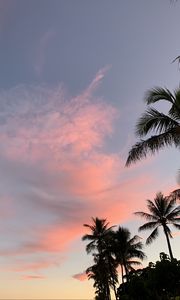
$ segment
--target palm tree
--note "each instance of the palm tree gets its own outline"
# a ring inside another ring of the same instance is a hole
[[[128,166],[132,163],[136,161],[146,157],[148,153],[154,154],[156,152],[165,147],[174,145],[179,148],[180,144],[180,87],[172,93],[167,89],[157,87],[147,91],[145,95],[145,101],[147,105],[150,105],[160,101],[166,101],[170,104],[170,108],[167,114],[161,112],[150,106],[140,118],[137,123],[136,128],[136,134],[141,140],[134,145],[130,151],[126,162],[126,166]],[[152,132],[156,134],[152,136],[148,135]],[[142,138],[147,136],[147,139],[142,139]]]
[[[103,258],[106,262],[107,262],[109,267],[108,271],[111,277],[115,295],[116,297],[116,290],[115,285],[116,281],[116,277],[114,277],[115,272],[114,270],[115,266],[111,263],[112,258],[110,253],[108,250],[111,234],[112,236],[112,229],[114,226],[109,227],[109,223],[104,219],[100,219],[96,217],[97,218],[92,218],[92,222],[93,221],[91,225],[87,224],[84,224],[84,226],[91,230],[90,234],[86,234],[82,237],[82,241],[87,240],[91,242],[87,244],[86,249],[86,250],[88,254],[92,252],[94,256],[98,255],[101,259],[101,262]],[[110,291],[108,297],[110,298]]]
[[[139,212],[135,212],[135,214],[148,220],[148,222],[143,225],[139,227],[139,231],[151,229],[153,229],[152,233],[149,236],[146,241],[146,244],[150,244],[153,240],[155,240],[159,233],[159,227],[162,226],[163,228],[164,233],[166,237],[168,247],[171,260],[173,259],[173,256],[170,242],[170,238],[172,238],[171,230],[170,229],[168,225],[173,225],[176,229],[180,229],[180,224],[179,226],[180,218],[180,206],[176,206],[176,202],[175,197],[166,197],[160,192],[158,193],[157,193],[155,198],[154,201],[148,200],[147,201],[147,206],[150,213],[143,212],[141,211]]]
[[[105,220],[107,219],[100,219],[96,217],[97,218],[92,218],[92,225],[86,224],[83,225],[89,229],[90,229],[91,233],[89,234],[85,234],[82,238],[83,242],[87,240],[91,242],[87,244],[86,249],[86,250],[88,254],[94,251],[100,253],[98,254],[102,254],[103,251],[106,247],[106,240],[111,233],[114,226],[109,227],[109,223]]]
[[[129,230],[125,228],[119,226],[118,230],[114,233],[114,246],[113,244],[114,252],[115,256],[118,263],[120,264],[121,268],[122,278],[122,282],[124,282],[124,272],[125,270],[125,275],[128,280],[129,271],[133,270],[133,265],[139,265],[142,263],[138,260],[136,260],[137,258],[141,260],[145,259],[145,255],[142,250],[142,244],[140,241],[140,237],[136,235],[135,236],[131,238],[131,235]]]
[[[88,279],[93,279],[94,281],[93,287],[96,289],[95,294],[96,294],[98,299],[105,299],[109,298],[110,293],[109,286],[109,280],[107,270],[103,260],[101,259],[100,259],[96,261],[95,264],[90,267],[86,270],[87,276],[88,274]]]
[[[115,266],[116,264],[115,260],[113,259],[109,262],[105,256],[103,255],[94,255],[94,260],[95,264],[87,269],[86,272],[88,275],[88,279],[93,279],[94,283],[93,287],[95,287],[96,291],[97,298],[105,300],[110,299],[110,287],[114,287],[114,284],[118,282],[118,276],[117,271]],[[111,273],[110,275],[109,268],[109,263],[111,264],[111,268],[113,271],[113,277]]]

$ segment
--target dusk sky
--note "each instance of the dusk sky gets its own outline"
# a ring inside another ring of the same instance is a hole
[[[168,87],[171,91],[179,86],[180,72],[177,63],[171,64],[172,60],[180,54],[180,41],[179,37],[180,25],[180,2],[173,3],[168,0],[90,0],[0,0],[0,177],[0,299],[90,299],[94,297],[93,283],[85,278],[84,272],[92,263],[92,258],[85,253],[86,243],[80,240],[87,231],[82,224],[91,222],[91,217],[107,218],[111,225],[122,225],[128,228],[132,234],[138,234],[138,227],[144,222],[135,216],[133,212],[146,209],[146,199],[153,199],[159,190],[166,195],[177,187],[177,173],[179,166],[179,150],[174,148],[163,150],[157,154],[126,168],[125,164],[130,148],[137,140],[135,133],[135,124],[138,118],[146,109],[143,99],[146,90],[155,86]],[[160,252],[168,252],[165,238],[162,233],[155,242],[143,249],[148,257],[144,264],[158,260]],[[179,258],[180,235],[174,230],[172,245],[175,257]],[[140,234],[144,243],[148,232]]]

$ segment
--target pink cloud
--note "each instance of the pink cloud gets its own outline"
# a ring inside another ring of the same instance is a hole
[[[18,250],[17,248],[16,253],[13,251],[8,255],[22,255],[30,253],[61,253],[70,251],[72,242],[77,239],[81,239],[82,235],[88,230],[82,227],[84,223],[91,223],[91,216],[97,216],[103,218],[107,218],[111,225],[117,224],[124,222],[133,217],[133,212],[137,210],[137,206],[144,202],[143,194],[146,195],[146,188],[140,193],[137,191],[139,186],[146,186],[151,180],[143,177],[133,181],[125,182],[118,187],[102,191],[96,194],[93,194],[86,197],[86,210],[79,209],[75,206],[73,210],[68,207],[68,214],[64,211],[66,217],[62,223],[43,227],[40,231],[36,229],[36,238],[32,241],[27,242]],[[43,268],[43,266],[47,267],[54,264],[44,263],[40,263],[27,265],[27,269],[34,269],[34,270]],[[57,215],[61,216],[63,208],[49,203],[47,209],[55,209]],[[125,191],[131,187],[132,191]],[[18,268],[24,270],[24,266]],[[7,255],[8,251],[4,254]],[[142,199],[139,199],[140,195]]]
[[[74,274],[72,277],[77,280],[82,281],[83,281],[87,280],[87,276],[86,272],[81,272],[83,273]]]
[[[99,70],[95,77],[92,81],[87,90],[85,91],[84,96],[86,96],[93,93],[97,88],[102,81],[108,71],[111,67],[110,65],[107,66]]]
[[[2,144],[0,151],[10,158],[15,159],[37,161],[53,158],[51,164],[64,161],[64,159],[77,159],[83,156],[87,156],[93,151],[102,148],[105,138],[113,133],[113,122],[117,114],[115,108],[105,103],[98,99],[93,99],[91,92],[91,88],[88,87],[84,92],[76,97],[72,98],[67,101],[64,100],[64,91],[59,87],[51,90],[39,87],[29,88],[21,86],[1,95],[3,105],[6,106],[7,98],[10,103],[8,110],[4,113],[4,117],[9,121],[1,128],[0,133]],[[90,86],[94,85],[94,80],[98,85],[104,71],[102,70],[97,75]]]
[[[4,123],[0,124],[0,159],[3,185],[14,201],[10,209],[15,210],[11,223],[3,224],[4,236],[16,241],[11,247],[5,244],[0,249],[0,254],[8,258],[12,256],[28,257],[33,254],[41,255],[49,255],[69,252],[73,241],[80,240],[85,231],[83,223],[91,222],[91,217],[105,217],[113,225],[132,218],[132,214],[144,201],[147,197],[147,192],[154,182],[150,174],[145,173],[141,176],[134,174],[129,177],[129,169],[124,169],[124,163],[119,154],[106,150],[106,139],[113,136],[114,124],[118,114],[116,109],[101,99],[94,97],[93,92],[105,75],[107,69],[102,69],[97,74],[85,91],[74,97],[67,97],[62,87],[50,89],[46,87],[31,87],[21,86],[0,94],[0,102],[2,106],[2,115]],[[34,256],[27,260],[18,262],[12,269],[19,272],[26,271],[35,271],[56,266],[57,260],[36,260]],[[12,224],[17,224],[13,228],[12,233]]]

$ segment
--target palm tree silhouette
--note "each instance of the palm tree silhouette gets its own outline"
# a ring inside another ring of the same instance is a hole
[[[135,144],[129,152],[128,157],[126,162],[126,166],[128,166],[132,163],[136,161],[146,157],[148,153],[153,154],[166,146],[170,146],[174,145],[179,148],[180,144],[180,88],[176,89],[172,94],[168,89],[157,87],[147,91],[145,95],[145,101],[147,105],[153,104],[162,100],[166,101],[170,104],[170,108],[167,114],[165,114],[151,107],[148,108],[138,121],[136,127],[136,135],[142,139]],[[152,132],[156,132],[156,135],[150,136],[148,135]],[[147,136],[147,139],[143,140],[142,138]]]
[[[99,256],[100,259],[106,261],[107,263],[106,267],[109,266],[108,272],[112,278],[112,281],[115,295],[116,297],[116,287],[115,289],[116,278],[112,276],[114,276],[114,270],[115,266],[112,265],[111,260],[112,260],[110,252],[108,250],[109,245],[110,237],[112,234],[112,229],[114,226],[109,227],[109,223],[104,219],[100,219],[96,217],[97,218],[92,218],[92,225],[86,224],[83,225],[89,229],[90,229],[90,233],[89,234],[85,234],[82,238],[83,241],[87,240],[90,241],[86,246],[86,250],[88,254],[92,252],[94,256],[95,257]],[[110,300],[110,290],[107,291],[109,291],[109,295],[107,296]]]
[[[153,240],[155,240],[159,233],[159,227],[162,226],[165,235],[171,260],[173,259],[173,255],[170,242],[170,238],[172,238],[172,234],[170,229],[168,225],[173,225],[176,229],[180,229],[180,224],[179,226],[180,218],[180,206],[176,206],[176,202],[175,197],[166,197],[165,197],[161,192],[157,193],[155,198],[154,201],[152,201],[148,199],[147,202],[147,206],[150,213],[142,212],[143,211],[137,212],[134,213],[139,216],[149,221],[143,225],[139,227],[139,231],[151,229],[153,229],[152,233],[149,236],[146,241],[146,244],[150,244]]]
[[[88,275],[88,279],[93,279],[94,281],[93,287],[96,289],[96,294],[98,299],[109,300],[110,298],[110,287],[114,287],[114,284],[118,282],[118,276],[117,271],[115,266],[116,264],[115,260],[113,259],[109,262],[105,256],[103,255],[94,255],[94,260],[95,264],[87,269],[86,272]],[[109,263],[111,264],[111,268],[113,271],[113,277],[111,273],[110,275],[109,268]]]
[[[86,250],[88,254],[93,251],[97,251],[96,250],[101,254],[105,246],[105,240],[109,235],[112,231],[112,229],[114,226],[109,227],[108,228],[109,224],[106,220],[107,219],[100,219],[96,217],[97,218],[92,218],[92,223],[91,225],[87,224],[82,225],[86,227],[92,232],[89,234],[85,234],[82,238],[83,242],[87,240],[91,242],[87,244],[86,249]]]
[[[121,227],[119,226],[118,230],[114,232],[114,243],[113,247],[115,256],[118,263],[121,267],[122,278],[122,282],[124,282],[124,272],[125,270],[125,275],[128,281],[128,279],[129,271],[133,270],[133,265],[139,265],[142,263],[138,260],[135,259],[137,258],[141,260],[142,260],[146,257],[142,250],[142,244],[140,241],[140,237],[136,235],[135,236],[131,238],[131,236],[130,232],[127,228]]]

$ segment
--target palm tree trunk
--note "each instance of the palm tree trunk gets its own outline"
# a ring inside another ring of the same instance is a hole
[[[124,278],[123,265],[121,263],[121,269],[122,279],[122,283],[124,283]]]
[[[166,238],[168,246],[168,248],[171,260],[173,260],[173,257],[172,250],[169,237],[166,229],[164,225],[163,227]]]
[[[128,274],[129,274],[127,266],[125,259],[123,259],[124,269],[125,269],[126,281],[128,281]]]
[[[108,283],[106,288],[107,296],[107,300],[111,300],[111,297],[109,285]]]
[[[117,300],[117,294],[116,289],[115,282],[113,274],[112,267],[110,261],[110,256],[109,255],[107,256],[109,269],[111,278],[112,278],[113,290],[114,290],[115,298]]]

